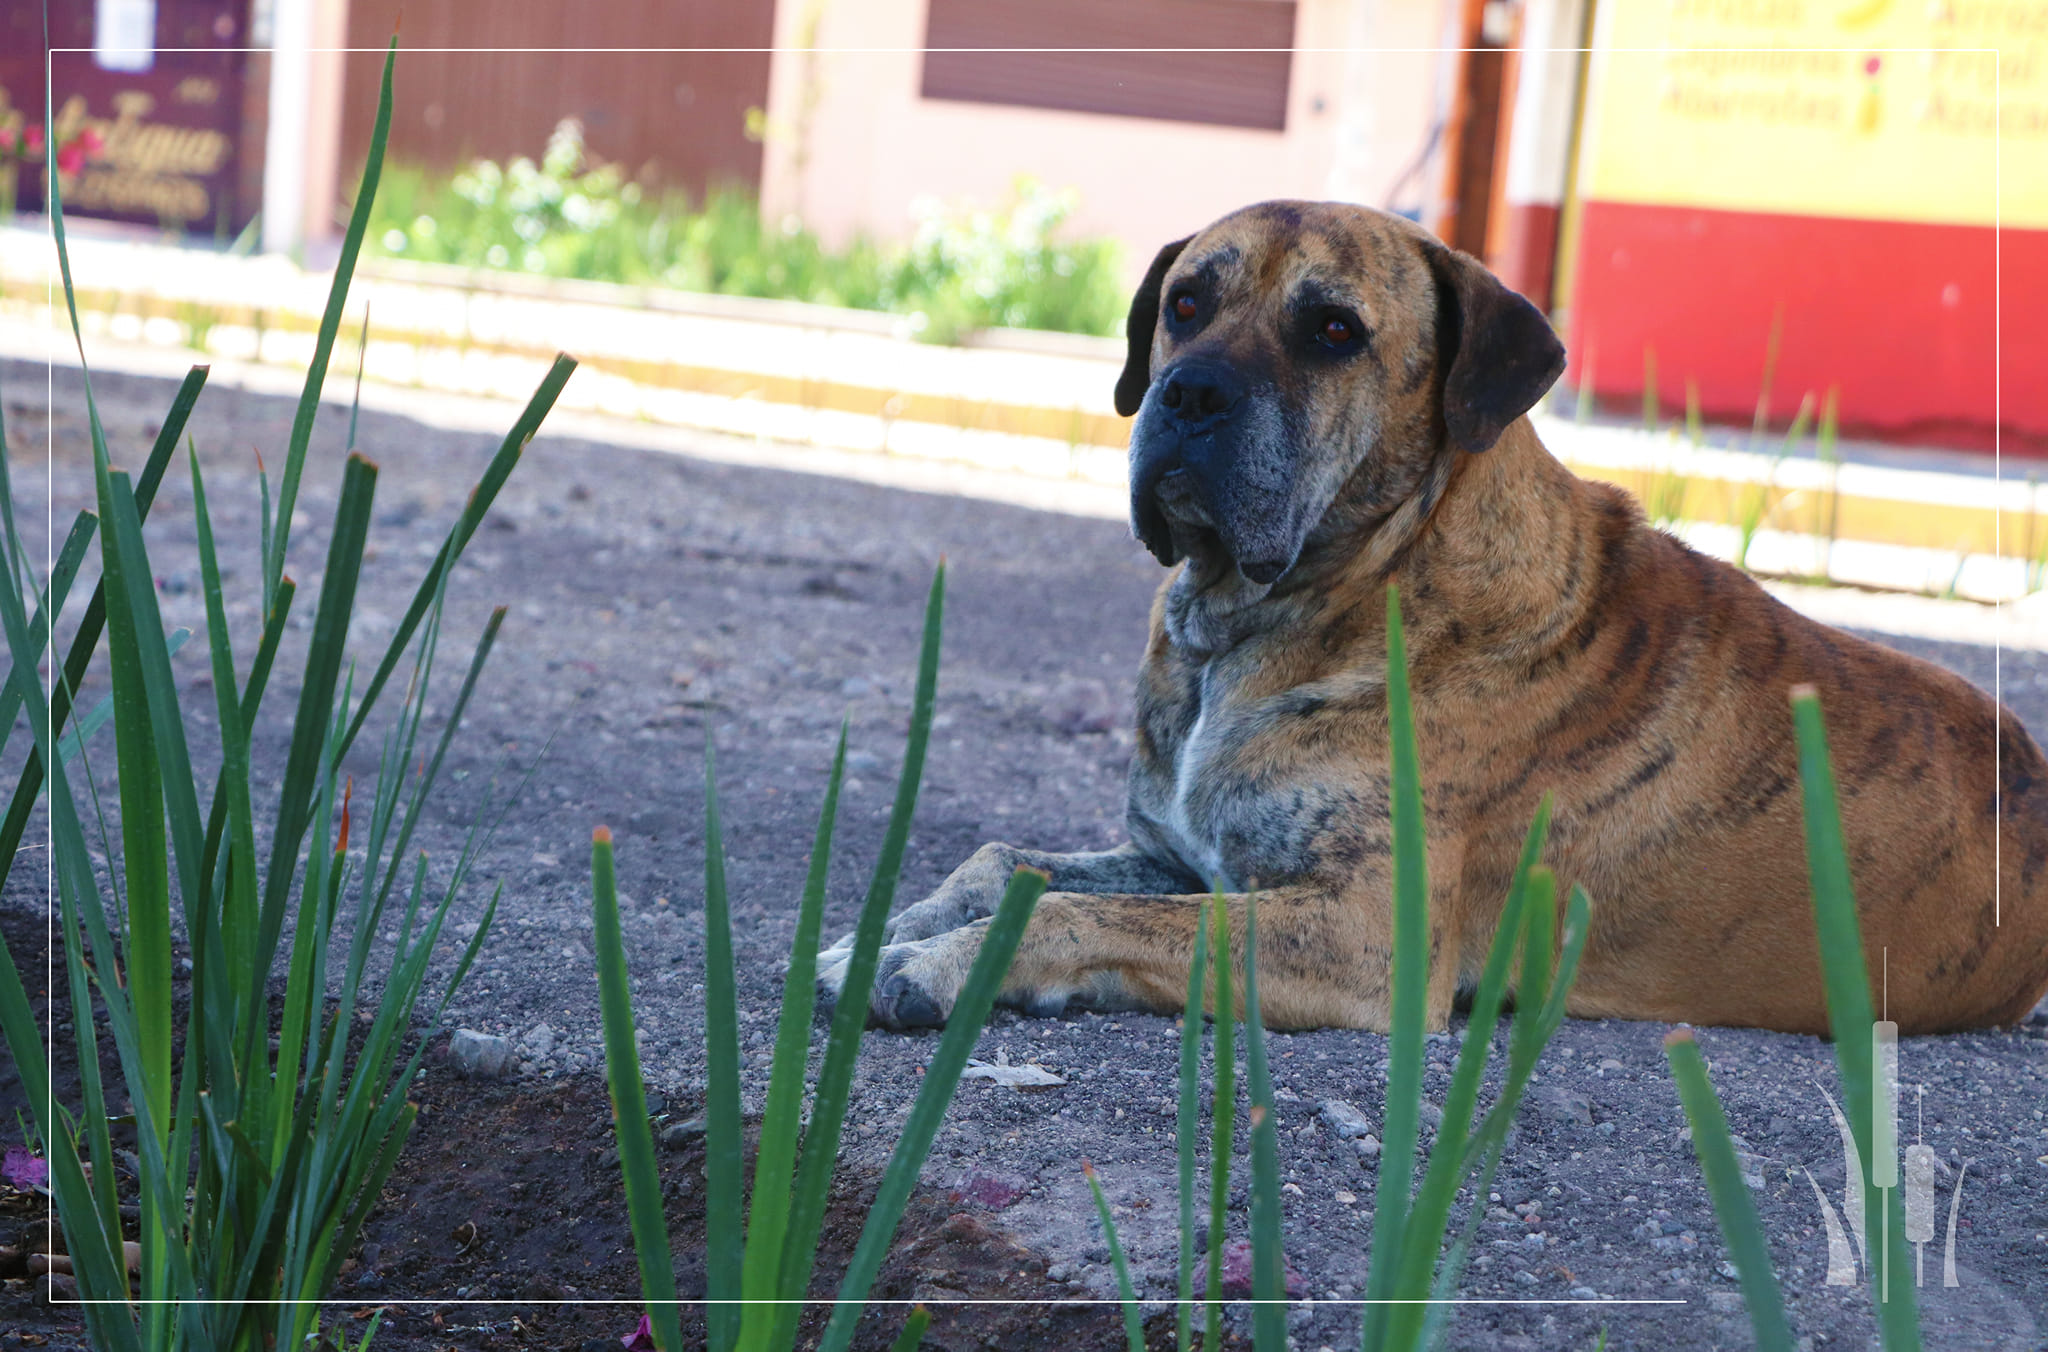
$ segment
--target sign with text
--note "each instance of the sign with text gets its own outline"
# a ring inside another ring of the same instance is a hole
[[[23,45],[0,54],[0,134],[23,151],[0,171],[12,173],[14,206],[41,210],[50,169],[58,172],[67,211],[205,234],[231,236],[249,222],[260,185],[260,104],[253,122],[248,97],[250,0],[100,0],[94,4],[54,9],[48,67],[54,109],[50,146],[41,145],[45,69],[43,51]]]
[[[1601,6],[1585,196],[1604,201],[1771,213],[1983,226],[2048,229],[2048,0],[1640,0]]]

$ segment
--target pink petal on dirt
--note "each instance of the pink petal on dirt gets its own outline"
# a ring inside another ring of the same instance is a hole
[[[961,1176],[953,1188],[959,1200],[998,1210],[1008,1207],[1029,1193],[1032,1183],[1030,1179],[1019,1175],[979,1170],[971,1170]]]
[[[1224,1295],[1245,1299],[1253,1295],[1252,1254],[1250,1241],[1242,1239],[1234,1239],[1224,1242],[1222,1258],[1222,1290]],[[1291,1266],[1283,1263],[1284,1283],[1287,1296],[1292,1299],[1304,1298],[1308,1292],[1306,1282]]]
[[[4,1163],[0,1163],[0,1179],[21,1191],[47,1186],[49,1174],[48,1163],[22,1146],[10,1146],[5,1153]]]
[[[652,1333],[651,1316],[644,1314],[636,1327],[630,1334],[621,1338],[622,1346],[629,1352],[655,1352],[656,1346]]]

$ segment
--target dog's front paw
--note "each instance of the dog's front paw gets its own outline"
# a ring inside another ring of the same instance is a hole
[[[923,940],[886,946],[880,951],[869,1006],[870,1024],[893,1030],[943,1027],[963,986],[980,941],[980,925]],[[821,957],[816,983],[818,1011],[828,1017],[844,996],[851,955],[851,948],[827,950]]]
[[[889,920],[884,941],[889,944],[908,944],[930,939],[959,929],[990,914],[986,909],[968,904],[960,894],[949,889],[942,889],[938,894],[908,907]]]
[[[943,939],[893,945],[882,950],[870,1011],[874,1024],[896,1031],[943,1027],[959,992],[962,981],[953,980],[949,965],[934,951],[943,947]]]

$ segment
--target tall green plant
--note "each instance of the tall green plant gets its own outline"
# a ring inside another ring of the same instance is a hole
[[[807,1124],[800,1134],[817,955],[830,849],[845,761],[844,727],[826,793],[797,922],[752,1184],[752,1211],[743,1226],[739,1199],[747,1183],[739,1143],[738,1022],[716,782],[707,750],[706,1019],[710,1082],[706,1150],[708,1248],[725,1250],[724,1266],[712,1274],[706,1317],[708,1346],[715,1352],[784,1352],[796,1345],[798,1313],[809,1287],[887,916],[914,812],[935,702],[945,576],[942,564],[930,592],[908,745],[896,802],[856,933]],[[849,1345],[865,1303],[942,1119],[1047,877],[1021,868],[1008,884],[953,1008],[869,1211],[819,1347],[841,1352]],[[610,834],[600,827],[593,844],[594,900],[607,1059],[629,1208],[656,1345],[666,1352],[683,1346],[635,1050],[627,973],[619,931]],[[896,1346],[914,1348],[929,1318],[915,1312]]]
[[[250,745],[295,586],[284,572],[290,494],[264,509],[263,634],[245,679],[234,654],[205,483],[196,452],[189,456],[222,765],[205,816],[141,524],[204,378],[188,377],[139,481],[113,466],[79,332],[59,185],[52,183],[50,211],[68,309],[79,347],[99,513],[76,522],[32,616],[12,494],[0,456],[0,503],[8,549],[0,605],[10,660],[5,700],[28,713],[33,748],[6,819],[6,863],[45,781],[71,1021],[79,1041],[79,1103],[56,1103],[44,1068],[44,1041],[12,957],[0,942],[0,1026],[29,1093],[93,1342],[108,1349],[300,1346],[403,1145],[414,1115],[404,1097],[424,1050],[404,1047],[449,912],[490,832],[473,829],[445,883],[430,887],[423,857],[408,867],[410,839],[503,617],[492,615],[431,752],[422,741],[448,571],[575,364],[562,357],[509,435],[358,699],[344,650],[378,471],[349,448],[266,865],[257,846]],[[99,835],[99,854],[118,863],[104,890],[66,759],[74,753],[94,801],[102,794],[85,736],[54,753],[105,626],[122,848]],[[139,1281],[131,1293],[95,996],[132,1111],[140,1178]],[[385,62],[372,149],[301,408],[316,400],[379,172],[390,118],[394,44]],[[383,745],[377,783],[360,818],[338,769],[389,675],[411,653],[411,682]],[[36,677],[67,592],[96,534],[102,579],[47,701]],[[175,1054],[174,893],[192,957],[182,1054]],[[271,1019],[269,975],[297,895],[282,1019]],[[374,1006],[355,1017],[377,933],[396,933]],[[495,897],[433,1005],[438,1020],[490,930]],[[300,417],[289,441],[283,476],[294,494],[310,446],[311,416]],[[337,1009],[322,1020],[331,946],[348,945]]]

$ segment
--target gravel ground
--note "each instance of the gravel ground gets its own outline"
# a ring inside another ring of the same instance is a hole
[[[496,932],[451,1019],[516,1042],[511,1084],[596,1075],[600,1066],[585,854],[594,824],[615,830],[649,1078],[683,1115],[701,1094],[701,765],[707,731],[717,739],[736,933],[749,1112],[759,1111],[783,958],[838,720],[850,717],[853,749],[826,920],[828,935],[851,927],[885,820],[905,726],[922,598],[938,558],[951,560],[939,717],[900,896],[914,901],[985,840],[1059,849],[1100,848],[1120,839],[1130,699],[1156,567],[1118,524],[542,435],[452,583],[447,638],[466,645],[498,603],[510,612],[422,838],[444,868],[473,818],[547,745],[539,778],[511,811],[456,919],[474,922],[495,880],[506,886]],[[1482,1225],[1452,1344],[1477,1348],[1591,1347],[1699,1348],[1747,1346],[1747,1327],[1660,1050],[1662,1024],[1569,1021],[1550,1047]],[[964,1083],[924,1175],[931,1196],[961,1190],[1077,1300],[1113,1290],[1077,1161],[1087,1155],[1101,1172],[1142,1284],[1155,1296],[1172,1286],[1174,1023],[1145,1015],[1031,1020],[999,1012],[977,1054],[1053,1068],[1066,1083],[1034,1092]],[[1941,1161],[1943,1202],[1963,1170],[1955,1289],[1941,1287],[1939,1239],[1920,1295],[1933,1348],[2041,1348],[2048,1330],[2048,1019],[2021,1030],[1910,1040],[1901,1049],[1901,1077],[1924,1088],[1925,1138]],[[1872,1325],[1863,1291],[1826,1287],[1827,1241],[1806,1169],[1838,1202],[1844,1166],[1822,1087],[1834,1084],[1829,1049],[1812,1037],[1707,1029],[1700,1036],[1748,1167],[1796,1328],[1818,1346],[1863,1345]],[[1302,1349],[1354,1342],[1376,1162],[1336,1128],[1346,1103],[1378,1130],[1386,1040],[1350,1031],[1272,1037],[1281,1122],[1288,1263],[1307,1299],[1290,1317]],[[365,411],[358,441],[383,468],[354,641],[369,649],[393,624],[496,440]],[[276,397],[212,388],[193,419],[241,645],[254,633],[254,446],[279,463],[292,407]],[[17,495],[31,504],[49,489],[59,528],[90,501],[90,454],[75,377],[57,373],[52,485],[45,477],[43,368],[0,367]],[[851,1175],[879,1169],[915,1091],[931,1037],[868,1036],[843,1163]],[[183,466],[169,476],[149,532],[167,622],[204,630]],[[303,585],[294,626],[309,625],[348,410],[322,410],[291,557]],[[173,387],[110,374],[95,381],[116,462],[138,465]],[[2037,733],[2048,732],[2048,656],[2005,654],[2005,696]],[[275,790],[295,680],[280,664],[257,754],[261,789]],[[1989,649],[1898,640],[1899,645],[1989,684]],[[26,862],[6,884],[7,907],[41,909],[41,873]],[[202,640],[174,660],[210,712]],[[1432,1039],[1428,1093],[1440,1102],[1455,1043]],[[375,771],[368,747],[353,757],[360,792]]]

